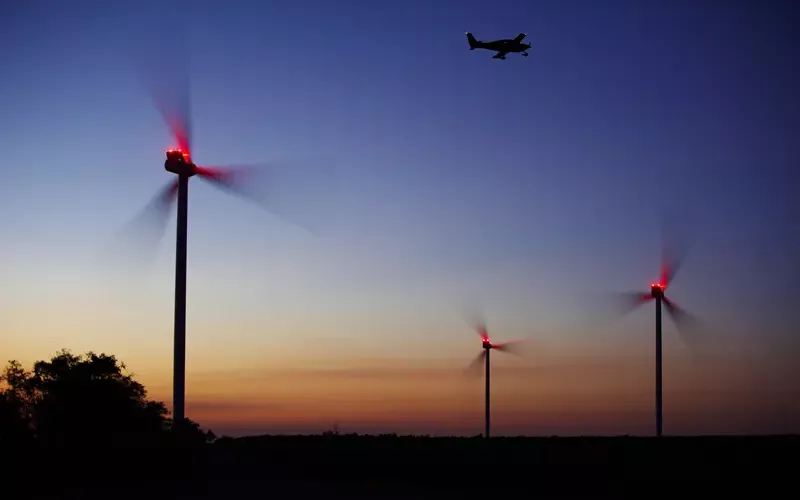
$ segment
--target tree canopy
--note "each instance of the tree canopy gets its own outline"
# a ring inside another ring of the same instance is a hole
[[[124,364],[111,355],[88,352],[83,355],[76,355],[67,350],[61,350],[50,361],[37,361],[29,372],[17,361],[10,361],[0,376],[0,444],[34,443],[47,447],[98,446],[145,446],[172,443],[188,444],[203,443],[214,437],[212,431],[203,431],[198,424],[187,419],[180,428],[175,428],[165,404],[148,399],[145,388],[128,373]]]

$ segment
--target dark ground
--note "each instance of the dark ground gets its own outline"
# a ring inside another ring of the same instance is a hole
[[[478,438],[429,438],[325,436],[222,438],[212,445],[194,449],[59,450],[15,452],[3,449],[3,460],[12,460],[2,473],[3,491],[36,498],[276,498],[386,498],[471,498],[484,489],[490,498],[518,492],[529,498],[593,498],[713,497],[749,494],[765,498],[783,496],[795,490],[800,436],[751,437],[631,438],[493,438],[488,442]]]

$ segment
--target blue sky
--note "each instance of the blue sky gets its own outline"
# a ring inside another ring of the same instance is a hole
[[[453,304],[477,295],[492,321],[513,336],[533,331],[553,343],[580,313],[580,293],[645,287],[658,273],[658,220],[664,212],[679,213],[699,236],[674,286],[675,299],[746,349],[796,354],[797,338],[789,297],[798,276],[797,202],[798,72],[797,7],[790,2],[622,2],[493,2],[436,0],[425,2],[191,2],[192,7],[142,2],[5,2],[0,23],[0,62],[6,70],[0,84],[0,227],[5,327],[0,334],[3,356],[34,360],[62,347],[105,349],[140,361],[144,375],[169,361],[174,221],[148,280],[110,278],[97,262],[98,252],[170,177],[163,169],[163,150],[171,144],[167,129],[145,92],[130,56],[132,49],[172,58],[169,35],[190,34],[194,160],[206,164],[246,163],[280,158],[306,165],[293,191],[281,193],[288,206],[325,216],[325,236],[315,238],[199,181],[192,181],[189,220],[189,331],[210,361],[215,351],[231,349],[226,364],[270,346],[276,331],[298,351],[315,337],[349,338],[384,356],[469,356],[469,337]],[[486,40],[527,32],[531,56],[494,60],[488,51],[468,51],[464,31]],[[649,356],[651,315],[640,312],[619,327],[641,338],[642,356]],[[608,336],[608,350],[622,346],[631,335]],[[439,340],[433,353],[419,347],[429,334]],[[320,182],[320,170],[337,182]]]

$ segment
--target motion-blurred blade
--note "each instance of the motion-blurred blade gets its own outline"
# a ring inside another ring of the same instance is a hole
[[[132,257],[132,264],[146,267],[151,264],[158,249],[158,244],[164,235],[172,206],[177,197],[178,182],[176,178],[159,191],[137,216],[127,223],[112,241],[112,243],[106,251],[110,253],[114,260],[119,260],[126,255]]]
[[[565,334],[570,335],[586,336],[587,339],[597,340],[597,334],[613,326],[616,328],[617,323],[626,315],[647,302],[653,300],[651,294],[640,291],[616,292],[580,291],[571,295],[575,297],[575,302],[572,308],[575,312],[572,317],[573,319]]]
[[[465,370],[464,374],[471,376],[476,376],[481,374],[481,367],[483,366],[486,355],[486,351],[484,348],[468,366]]]
[[[484,321],[480,323],[473,326],[476,333],[478,334],[482,341],[489,341],[490,339],[488,334],[488,330]]]
[[[234,165],[222,167],[213,166],[198,166],[196,170],[197,175],[211,183],[216,187],[246,199],[258,205],[284,220],[316,234],[321,231],[326,221],[337,212],[338,187],[335,169],[331,163],[329,168],[318,165],[302,164],[298,162],[271,162],[251,165]]]
[[[473,305],[467,309],[465,308],[462,312],[463,319],[478,335],[481,339],[483,341],[489,340],[488,331],[486,321],[480,309]]]
[[[664,297],[662,300],[667,312],[674,322],[682,342],[688,347],[693,348],[697,348],[702,347],[702,339],[700,336],[700,324],[697,318],[673,302],[670,298]]]
[[[189,42],[185,30],[175,30],[173,24],[175,20],[172,16],[164,15],[166,19],[151,26],[140,38],[133,48],[133,58],[141,76],[142,85],[169,128],[175,143],[163,146],[177,147],[191,153],[192,141],[190,98],[190,57]],[[185,23],[186,19],[181,19],[180,23]]]
[[[653,299],[652,295],[649,293],[631,291],[629,292],[620,292],[607,294],[597,300],[603,312],[604,319],[609,321],[617,319],[629,313],[638,307]]]
[[[679,220],[674,215],[671,217],[663,217],[661,225],[661,267],[659,281],[662,285],[667,286],[671,284],[684,261],[688,253],[689,248],[693,239],[693,233],[690,229],[689,222],[683,219]]]
[[[520,339],[492,345],[493,349],[518,356],[519,357],[526,357],[529,352],[530,343],[530,339]]]
[[[174,89],[165,83],[158,86],[152,93],[152,98],[156,107],[160,112],[172,135],[177,147],[187,152],[192,152],[191,133],[191,116],[188,74],[184,82],[173,82]],[[172,78],[178,78],[174,74]]]

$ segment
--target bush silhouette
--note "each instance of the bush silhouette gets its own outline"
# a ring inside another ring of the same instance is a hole
[[[112,355],[89,353],[76,355],[67,350],[61,350],[49,361],[36,361],[32,371],[26,371],[18,361],[10,361],[0,377],[4,387],[0,394],[0,443],[18,444],[26,442],[49,448],[98,446],[105,447],[138,447],[204,443],[213,437],[213,433],[201,431],[199,425],[188,420],[172,433],[172,422],[163,403],[147,399],[145,387],[127,373],[125,366]]]

